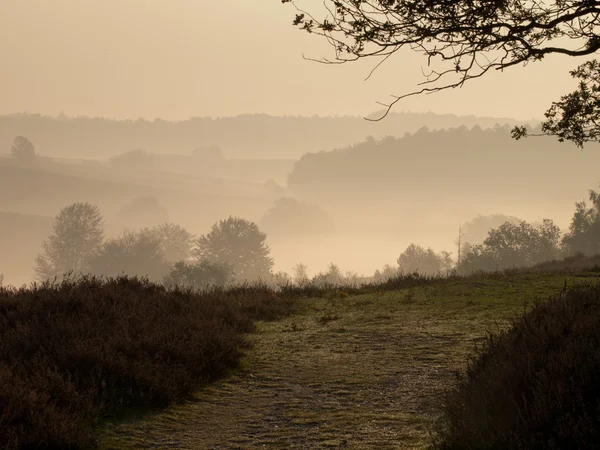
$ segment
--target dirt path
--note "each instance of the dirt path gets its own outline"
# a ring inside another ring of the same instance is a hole
[[[467,354],[472,352],[474,339],[482,336],[498,317],[507,313],[507,307],[499,301],[491,303],[476,290],[452,289],[453,300],[446,301],[443,310],[439,306],[441,297],[451,295],[446,290],[437,288],[407,296],[405,291],[332,300],[306,300],[298,314],[279,322],[260,324],[256,334],[250,336],[256,345],[248,356],[242,372],[199,393],[194,400],[140,420],[108,427],[104,448],[250,449],[259,448],[301,448],[394,449],[421,448],[429,442],[442,391],[453,381],[454,370],[464,366]],[[507,291],[497,291],[496,297],[510,297],[512,312],[522,303]],[[542,291],[553,290],[544,283]]]

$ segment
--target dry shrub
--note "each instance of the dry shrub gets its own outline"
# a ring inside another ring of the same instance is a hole
[[[600,286],[586,285],[573,288],[547,302],[538,304],[515,321],[509,330],[489,336],[484,346],[470,363],[465,373],[459,376],[458,384],[449,394],[446,400],[440,435],[436,447],[440,449],[533,449],[600,448]]]
[[[203,292],[167,288],[141,279],[124,277],[107,280],[85,277],[56,284],[47,283],[17,290],[0,288],[0,430],[0,448],[51,447],[87,448],[93,445],[93,427],[101,416],[114,413],[124,407],[143,406],[161,406],[183,398],[201,385],[212,381],[236,367],[247,344],[243,334],[251,331],[255,319],[271,319],[289,311],[292,303],[261,287]]]

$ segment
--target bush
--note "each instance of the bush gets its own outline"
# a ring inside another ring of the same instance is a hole
[[[488,337],[477,357],[471,360],[465,373],[460,375],[457,387],[448,394],[445,404],[438,449],[531,449],[600,448],[600,286],[579,286],[545,303],[538,303],[528,312],[516,320],[510,329]]]
[[[231,266],[225,263],[213,263],[205,260],[195,263],[189,264],[182,261],[176,263],[169,274],[165,277],[164,282],[167,286],[177,286],[186,287],[198,290],[202,290],[213,287],[224,287],[232,281],[233,275],[233,270]]]
[[[243,334],[252,330],[253,320],[274,318],[289,311],[290,303],[266,288],[258,287],[238,288],[230,291],[214,290],[200,295],[189,290],[171,289],[139,279],[119,278],[104,281],[89,277],[76,280],[66,280],[59,284],[45,284],[14,290],[0,288],[0,430],[0,448],[88,448],[93,445],[93,427],[102,415],[114,413],[123,407],[165,405],[186,395],[203,384],[222,376],[237,365],[247,343]]]

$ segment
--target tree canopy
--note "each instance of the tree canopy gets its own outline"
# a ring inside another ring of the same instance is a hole
[[[14,140],[11,149],[11,153],[12,157],[18,160],[23,161],[32,161],[35,157],[35,148],[31,141],[27,137],[21,136],[17,136]]]
[[[55,277],[60,277],[71,272],[85,272],[89,269],[90,259],[96,256],[100,251],[104,241],[103,219],[97,206],[79,202],[63,208],[55,218],[52,233],[42,244],[42,252],[36,259],[35,274],[40,281]]]
[[[239,281],[254,281],[260,279],[265,280],[270,278],[274,262],[270,255],[270,249],[266,242],[266,234],[261,231],[255,223],[238,217],[231,217],[214,224],[211,230],[208,234],[200,236],[196,243],[197,247],[194,252],[197,261],[205,260],[213,263],[228,264],[232,268],[235,278]]]
[[[493,70],[502,70],[540,60],[552,53],[580,57],[594,55],[600,48],[600,37],[597,32],[600,1],[582,0],[528,1],[520,0],[324,0],[325,11],[320,15],[299,9],[293,23],[302,30],[322,36],[332,45],[335,57],[321,60],[327,63],[343,63],[365,58],[379,58],[376,67],[402,49],[407,48],[423,53],[429,68],[420,89],[394,97],[390,103],[386,104],[385,116],[398,101],[408,96],[463,86],[467,81],[481,77]],[[580,145],[589,140],[597,140],[599,136],[594,120],[600,107],[598,99],[598,62],[594,61],[584,64],[571,73],[590,89],[579,87],[580,95],[572,94],[553,104],[546,114],[544,133],[558,135],[559,139],[572,140]],[[527,135],[527,130],[521,127],[514,130],[514,137],[519,138]],[[282,3],[297,3],[292,0],[282,0]],[[584,109],[584,116],[577,115]]]

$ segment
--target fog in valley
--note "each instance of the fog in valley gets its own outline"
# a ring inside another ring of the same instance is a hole
[[[600,449],[600,58],[600,1],[450,0],[1,0],[0,23],[0,450],[161,448],[206,449]]]
[[[238,217],[256,225],[265,236],[273,262],[269,274],[290,275],[303,263],[310,278],[336,264],[342,272],[369,278],[386,265],[398,268],[398,257],[412,244],[444,252],[456,263],[460,224],[462,244],[482,244],[489,230],[499,227],[507,217],[539,226],[547,218],[567,233],[577,202],[588,199],[588,190],[597,188],[600,154],[593,143],[584,150],[544,136],[515,141],[510,130],[518,124],[536,128],[549,100],[563,94],[574,85],[567,72],[572,67],[566,59],[549,58],[543,66],[515,67],[500,76],[495,74],[455,90],[408,98],[381,121],[367,121],[382,112],[375,102],[416,89],[423,63],[414,52],[387,63],[364,82],[373,65],[364,60],[349,66],[323,65],[303,59],[302,55],[320,57],[331,51],[326,44],[290,27],[294,12],[274,2],[232,2],[111,0],[96,2],[31,0],[6,2],[0,21],[0,47],[3,57],[0,85],[4,94],[0,112],[0,268],[5,284],[20,285],[35,280],[40,258],[61,210],[75,203],[90,203],[101,217],[102,245],[111,242],[122,250],[143,234],[171,223],[189,232],[188,248],[177,256],[186,261],[196,260],[197,244],[220,221]],[[132,259],[127,265],[110,263],[111,270],[128,267],[139,276],[151,271]],[[152,272],[158,280],[168,275],[175,256]],[[97,274],[110,272],[98,264]],[[11,45],[18,34],[19,46]]]

